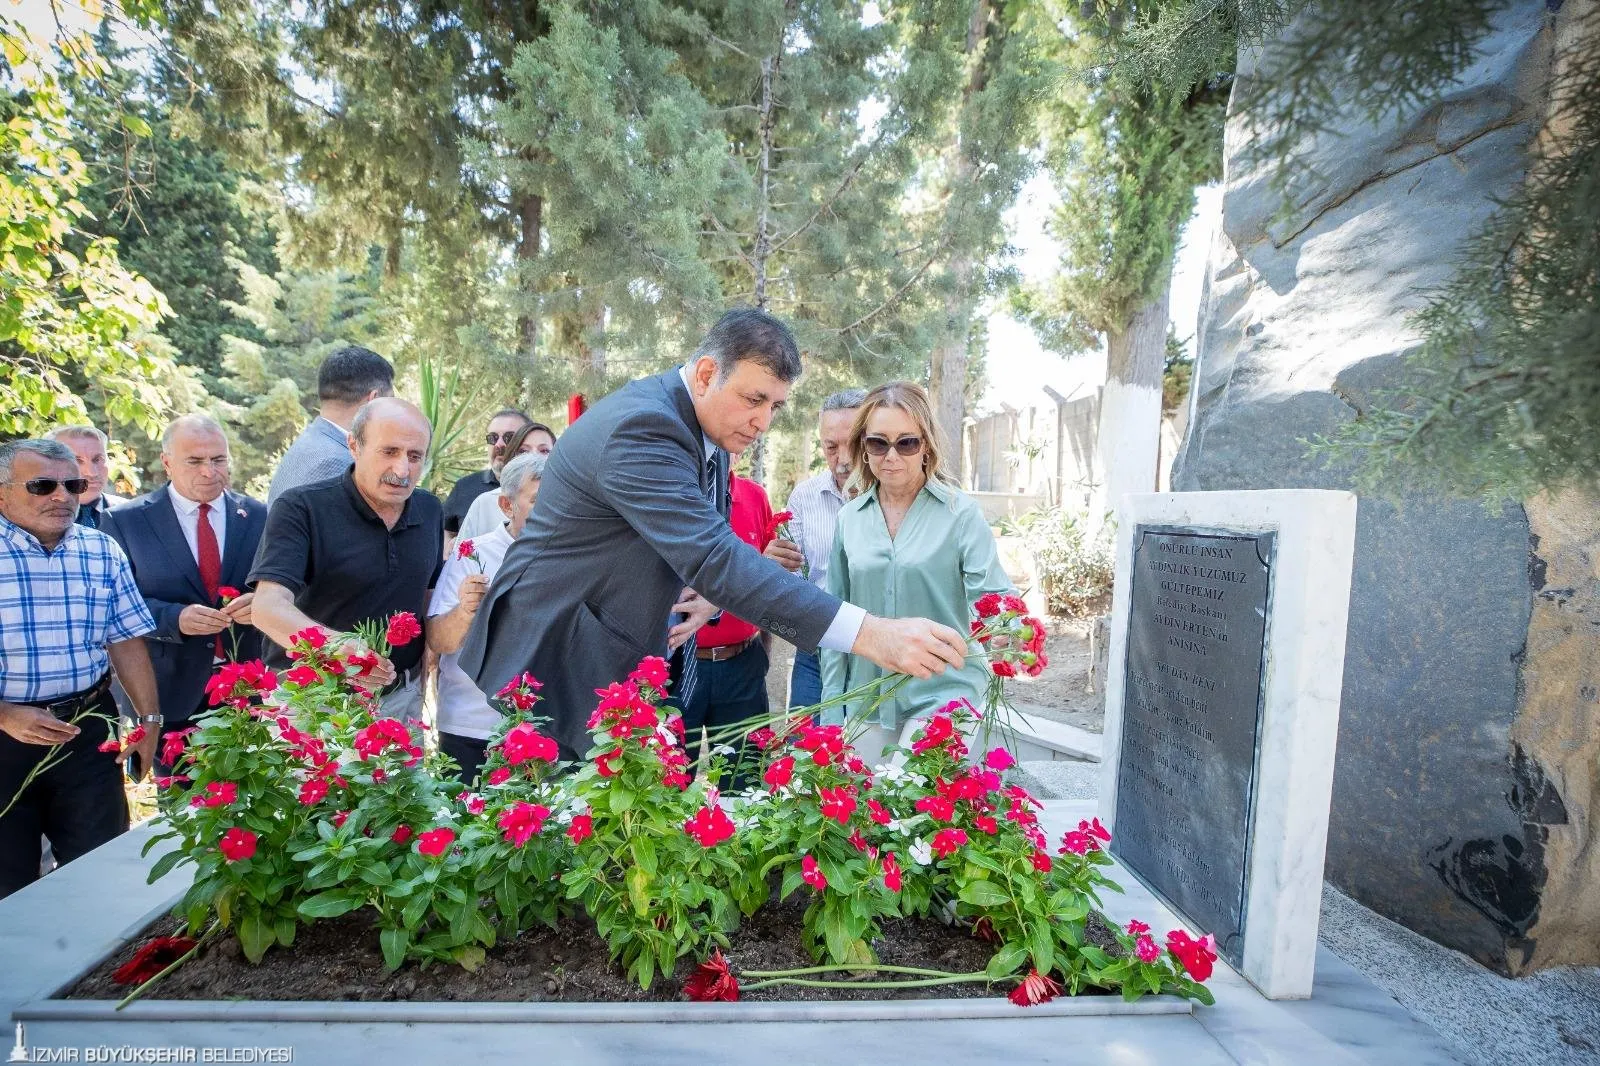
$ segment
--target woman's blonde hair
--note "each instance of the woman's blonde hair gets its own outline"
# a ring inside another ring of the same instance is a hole
[[[849,439],[849,445],[852,457],[852,473],[846,489],[853,494],[864,492],[876,486],[877,480],[870,467],[864,445],[868,422],[876,411],[885,407],[897,408],[907,413],[916,424],[924,446],[923,454],[925,478],[954,486],[956,482],[941,469],[944,444],[936,423],[928,394],[920,385],[910,381],[894,381],[876,387],[868,392],[859,409]]]

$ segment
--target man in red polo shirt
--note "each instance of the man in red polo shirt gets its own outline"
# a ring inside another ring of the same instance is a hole
[[[680,701],[689,752],[698,751],[700,727],[716,728],[768,713],[769,705],[766,682],[769,659],[769,636],[753,625],[725,611],[697,631],[695,687]],[[730,524],[735,533],[759,551],[764,551],[771,539],[770,529],[773,513],[766,493],[758,483],[734,474],[731,478]]]

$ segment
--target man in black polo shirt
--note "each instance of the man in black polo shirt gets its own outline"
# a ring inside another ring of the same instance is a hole
[[[349,439],[354,465],[340,476],[289,490],[273,501],[250,578],[256,592],[252,620],[263,636],[268,665],[287,665],[284,649],[293,633],[314,626],[346,633],[368,619],[379,622],[402,610],[424,619],[429,596],[442,564],[443,538],[441,505],[435,496],[416,489],[432,431],[423,413],[407,401],[391,397],[371,400],[356,414]],[[372,680],[386,689],[381,710],[390,717],[417,718],[421,713],[420,663],[425,643],[419,638],[392,651],[392,660],[381,660]]]

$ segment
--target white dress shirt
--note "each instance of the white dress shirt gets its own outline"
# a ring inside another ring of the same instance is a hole
[[[847,653],[851,651],[867,615],[866,610],[848,602],[843,601],[820,642],[819,648]],[[693,395],[688,364],[679,368],[681,378],[692,399]],[[717,445],[702,431],[705,453],[708,460]]]
[[[168,494],[192,557],[198,566],[198,527],[200,502],[188,499],[169,485]],[[227,500],[225,494],[219,494],[215,500],[209,501],[210,509],[207,516],[216,538],[220,561],[225,539]]]

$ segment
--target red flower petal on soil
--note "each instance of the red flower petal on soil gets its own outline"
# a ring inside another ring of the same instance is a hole
[[[720,1001],[736,1001],[739,997],[739,987],[737,979],[732,973],[729,964],[718,948],[710,959],[699,965],[684,983],[684,992],[691,1001],[701,1002]]]
[[[455,832],[447,827],[440,827],[420,834],[417,841],[417,852],[426,857],[437,857],[448,851],[456,836]]]
[[[816,860],[808,854],[802,857],[802,880],[807,884],[820,891],[826,888],[828,883],[826,877],[818,867]]]
[[[257,835],[252,831],[237,827],[233,827],[224,832],[219,839],[219,848],[227,862],[243,861],[253,856],[257,845]]]
[[[385,638],[388,644],[394,647],[404,646],[422,634],[421,624],[413,613],[401,611],[391,615],[388,621]]]
[[[113,973],[112,980],[119,984],[140,984],[154,977],[195,947],[196,939],[184,936],[174,937],[156,937],[141,946],[131,959]]]
[[[1011,1002],[1019,1006],[1030,1006],[1049,1001],[1062,992],[1062,987],[1047,975],[1041,975],[1035,968],[1018,983],[1017,987],[1010,993],[1009,998]]]

